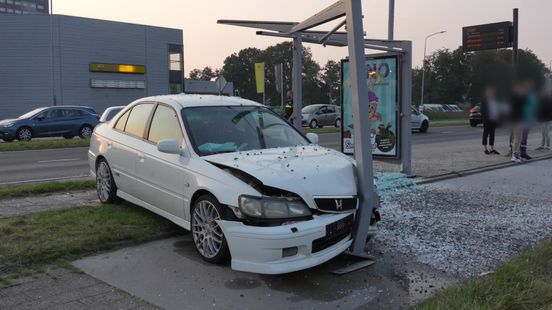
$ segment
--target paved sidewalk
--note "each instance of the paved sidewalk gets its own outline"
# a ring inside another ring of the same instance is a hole
[[[99,203],[96,193],[93,189],[89,191],[76,191],[63,193],[59,193],[6,199],[0,199],[0,218],[4,218],[18,216],[42,211],[62,209],[87,205],[95,205]]]
[[[0,289],[0,309],[9,309],[13,310],[26,309],[118,309],[137,309],[144,310],[157,308],[136,297],[130,295],[90,276],[81,273],[72,272],[66,269],[54,266],[45,267],[46,272],[10,281],[15,285],[7,288]]]

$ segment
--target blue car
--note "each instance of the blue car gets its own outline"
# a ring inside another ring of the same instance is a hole
[[[33,138],[42,137],[62,137],[69,139],[78,136],[84,139],[90,138],[94,128],[99,123],[99,116],[91,107],[75,106],[57,106],[53,107],[38,108],[23,115],[16,119],[9,119],[0,121],[0,139],[10,142],[16,139],[22,141],[29,141]]]

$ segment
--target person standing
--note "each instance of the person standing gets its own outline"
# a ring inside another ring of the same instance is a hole
[[[511,100],[510,119],[512,123],[512,155],[511,160],[518,163],[522,163],[521,154],[521,146],[524,126],[523,123],[523,116],[524,106],[526,102],[526,95],[525,88],[523,84],[517,81],[513,88],[513,92]]]
[[[552,122],[552,95],[548,91],[543,91],[541,97],[538,115],[538,120],[541,124],[541,129],[542,137],[541,146],[536,149],[538,150],[550,150],[550,134],[549,136],[550,125]]]
[[[498,124],[499,118],[499,104],[496,98],[496,89],[492,86],[488,86],[485,90],[484,96],[482,100],[481,108],[481,112],[483,121],[483,131],[482,144],[484,147],[484,153],[488,155],[493,154],[499,155],[500,153],[494,149],[495,135],[496,128]]]
[[[523,123],[524,123],[522,135],[522,141],[520,147],[520,155],[522,159],[526,160],[530,160],[533,158],[527,154],[528,135],[531,129],[534,126],[539,105],[539,94],[536,89],[533,81],[530,80],[525,82],[525,88],[527,93],[526,98],[526,102],[523,108]]]

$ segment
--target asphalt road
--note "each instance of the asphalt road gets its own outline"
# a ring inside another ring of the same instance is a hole
[[[90,175],[87,159],[87,148],[69,148],[65,149],[39,150],[11,152],[0,152],[0,185],[14,183],[82,177]],[[436,152],[445,149],[449,146],[468,145],[479,144],[482,131],[481,127],[474,128],[468,127],[443,127],[439,128],[430,128],[429,133],[412,133],[413,149],[429,149],[434,146]],[[340,150],[340,133],[335,133],[319,135],[319,143],[323,146]],[[497,134],[497,140],[506,141],[510,132],[506,129],[498,129]]]
[[[51,180],[69,178],[75,178],[84,177],[89,175],[89,170],[87,160],[87,152],[88,148],[67,148],[65,149],[31,150],[27,151],[4,152],[0,152],[0,185],[15,183],[39,181]]]

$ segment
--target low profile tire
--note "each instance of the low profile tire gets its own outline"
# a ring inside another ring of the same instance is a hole
[[[336,128],[340,128],[341,126],[341,121],[338,117],[338,120],[337,118],[334,125]]]
[[[477,127],[478,123],[474,121],[470,121],[470,126],[473,127]]]
[[[427,121],[423,121],[420,127],[420,133],[426,133],[428,131],[429,127],[429,123]]]
[[[92,127],[88,125],[83,125],[79,130],[79,137],[82,139],[88,139],[92,136],[93,130],[93,128]]]
[[[309,127],[312,129],[314,129],[318,127],[318,124],[316,120],[314,119],[309,123]]]
[[[230,258],[230,254],[227,242],[221,229],[216,222],[216,220],[226,219],[224,209],[214,197],[210,195],[201,195],[195,202],[191,211],[191,231],[194,244],[197,251],[205,261],[215,264],[219,264],[227,262]]]
[[[73,136],[64,136],[64,138],[70,140],[68,139],[72,139],[75,137]]]
[[[110,168],[106,160],[101,159],[97,165],[96,170],[96,184],[97,194],[99,199],[101,203],[112,203],[117,201],[117,195],[116,197],[117,188]]]
[[[33,137],[33,134],[31,129],[27,127],[21,127],[23,128],[19,128],[16,133],[17,139],[20,141],[31,141]]]

